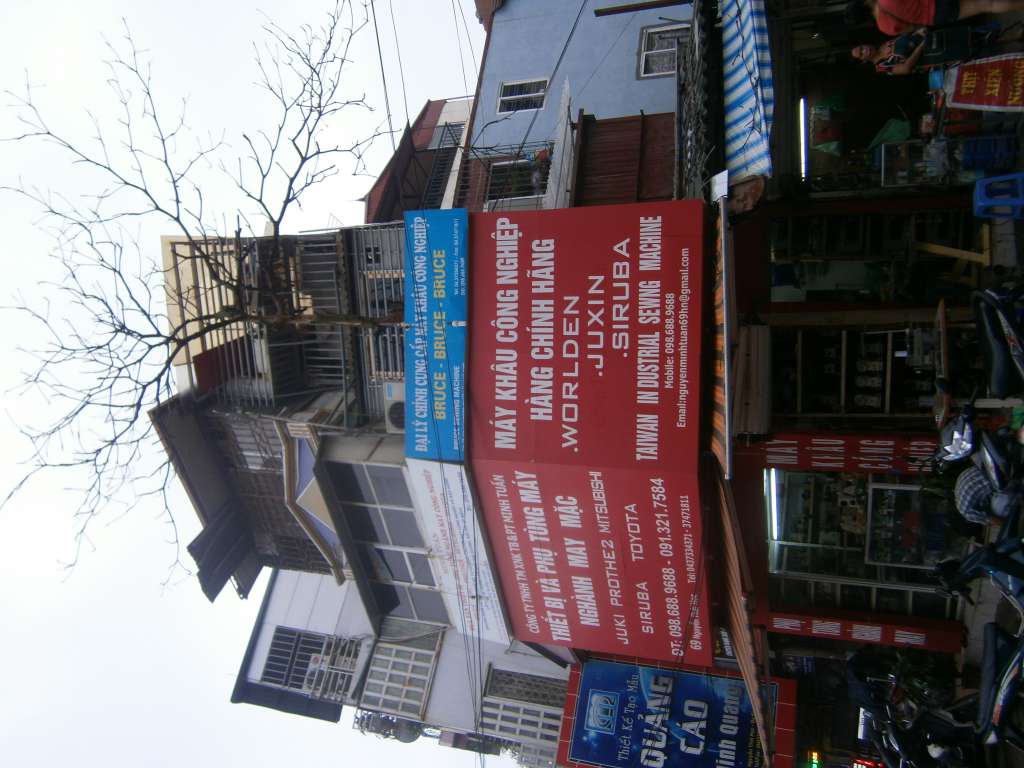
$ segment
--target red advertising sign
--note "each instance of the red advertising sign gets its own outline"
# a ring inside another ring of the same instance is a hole
[[[770,611],[767,626],[769,632],[863,643],[922,648],[940,652],[955,653],[961,649],[963,641],[963,627],[956,621],[890,616],[891,621],[878,621],[876,616],[861,619],[819,615],[806,615],[788,611]]]
[[[946,72],[944,85],[947,95],[947,105],[957,108],[1008,111],[1024,110],[1024,54],[1018,52],[980,59],[962,64]]]
[[[589,650],[710,664],[711,653],[701,552],[701,519],[697,476],[701,299],[705,207],[696,201],[472,215],[468,448],[515,636],[521,639]]]
[[[792,470],[841,472],[914,474],[930,470],[930,462],[937,449],[937,439],[931,434],[909,435],[854,435],[835,433],[794,432],[790,433],[776,433],[772,439],[757,446],[763,453],[766,466]]]

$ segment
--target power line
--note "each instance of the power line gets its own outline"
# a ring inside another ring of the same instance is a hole
[[[459,12],[462,19],[464,29],[474,65],[477,65],[477,61],[467,21],[466,20],[462,3],[460,1],[459,6]]]
[[[464,57],[459,29],[459,23],[455,4],[455,0],[451,0],[452,9],[459,55],[460,65],[462,73],[462,77],[464,88],[464,92],[468,92],[468,82],[464,62]]]
[[[380,67],[389,133],[390,139],[392,144],[393,152],[397,149],[396,145],[389,101],[387,83],[383,61],[382,57],[382,53],[378,30],[377,19],[375,11],[375,0],[371,0],[370,4]]]
[[[407,99],[406,86],[404,76],[404,68],[401,56],[401,48],[399,41],[395,16],[393,8],[393,0],[389,0],[389,7],[395,42],[397,58],[399,66],[402,89],[403,101],[407,126],[409,123],[409,113]]]

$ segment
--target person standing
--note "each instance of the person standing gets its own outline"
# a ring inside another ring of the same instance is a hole
[[[1003,30],[994,24],[971,27],[962,25],[932,30],[922,27],[906,33],[877,45],[863,44],[855,46],[851,52],[853,58],[875,65],[876,71],[886,74],[901,75],[964,62],[994,52],[993,48],[1001,43],[1020,39],[1022,29],[1020,23],[1016,23]]]
[[[1024,10],[1024,0],[849,0],[846,10],[846,22],[852,26],[866,22],[869,17],[873,18],[881,32],[890,35],[899,35],[922,26],[933,27],[954,24],[958,21],[982,14],[996,14]]]

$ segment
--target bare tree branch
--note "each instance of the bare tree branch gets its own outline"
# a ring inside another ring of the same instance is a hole
[[[56,472],[78,484],[74,555],[68,567],[75,565],[96,519],[130,513],[144,500],[157,499],[174,551],[174,569],[181,568],[181,541],[167,492],[173,471],[147,413],[176,392],[175,368],[193,343],[241,327],[299,326],[309,321],[300,305],[288,299],[290,281],[280,232],[288,214],[314,188],[341,171],[364,172],[364,154],[380,131],[359,139],[347,139],[342,120],[352,111],[370,110],[364,97],[345,97],[343,79],[353,38],[366,24],[365,8],[339,0],[319,25],[303,25],[294,33],[269,20],[263,26],[265,41],[254,43],[257,90],[270,98],[274,116],[271,129],[256,126],[242,135],[243,154],[231,161],[225,136],[204,142],[191,131],[187,99],[167,103],[155,85],[153,67],[125,23],[119,40],[106,43],[107,84],[113,104],[108,117],[87,113],[93,131],[85,139],[63,132],[47,118],[27,74],[23,93],[6,92],[21,129],[2,141],[42,145],[89,173],[95,189],[81,196],[20,182],[0,188],[31,201],[41,212],[40,224],[52,232],[59,277],[40,288],[40,296],[22,297],[3,309],[26,316],[46,337],[32,353],[33,367],[25,373],[22,389],[45,398],[50,408],[42,425],[19,426],[31,448],[24,475],[0,503],[1,509],[40,473]],[[205,274],[220,300],[210,303],[195,286],[173,287],[170,268],[153,243],[140,244],[138,230],[141,221],[155,221],[171,227],[175,240],[174,258]],[[248,222],[253,210],[270,224],[271,236],[255,261],[237,231],[229,233],[217,225],[233,212],[235,220]],[[240,200],[212,211],[204,194],[205,171],[228,173]],[[369,319],[339,315],[324,321],[362,327],[376,325]]]

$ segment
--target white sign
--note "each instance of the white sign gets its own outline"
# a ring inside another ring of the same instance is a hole
[[[413,499],[431,551],[431,559],[447,609],[457,629],[463,633],[506,645],[510,643],[510,636],[502,611],[491,562],[484,544],[482,529],[475,509],[465,468],[461,465],[407,458],[406,462]]]

